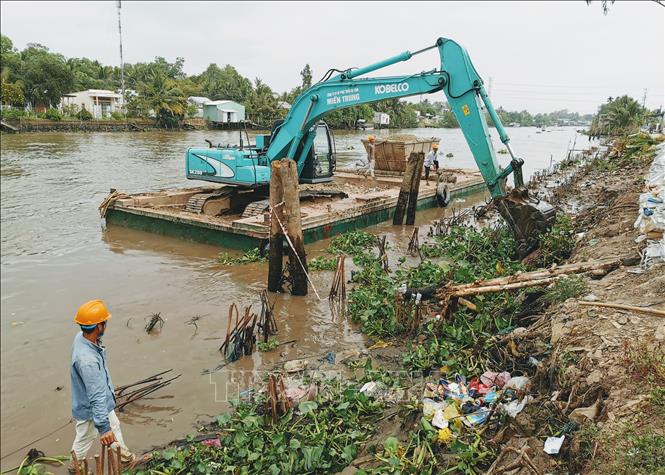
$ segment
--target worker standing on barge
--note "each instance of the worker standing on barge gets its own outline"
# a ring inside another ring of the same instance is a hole
[[[372,178],[375,177],[374,173],[375,151],[375,136],[369,135],[367,141],[368,139],[367,150],[367,160],[368,162],[367,167],[367,171]]]
[[[429,185],[429,172],[433,164],[435,168],[435,172],[439,170],[438,151],[439,145],[435,143],[432,147],[432,149],[426,156],[424,161],[425,177],[426,185]]]
[[[106,351],[101,342],[111,315],[102,300],[93,300],[82,304],[73,320],[81,327],[81,332],[76,335],[72,346],[70,370],[72,399],[72,414],[75,421],[76,434],[72,449],[79,461],[85,458],[97,435],[102,446],[120,446],[123,462],[135,463],[137,457],[128,450],[124,442],[118,418],[115,413],[116,402],[113,384],[107,367]],[[69,471],[73,473],[73,464]]]

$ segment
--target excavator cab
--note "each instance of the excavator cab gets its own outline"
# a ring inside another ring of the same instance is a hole
[[[316,134],[314,138],[300,176],[300,182],[305,183],[320,183],[332,181],[333,174],[336,168],[336,150],[334,136],[333,132],[324,121],[319,121],[312,129],[310,133]]]

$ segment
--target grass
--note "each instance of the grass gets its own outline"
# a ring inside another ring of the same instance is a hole
[[[552,288],[548,289],[543,297],[548,303],[558,303],[563,302],[571,298],[577,297],[585,293],[588,289],[586,280],[580,276],[563,277],[553,283]]]

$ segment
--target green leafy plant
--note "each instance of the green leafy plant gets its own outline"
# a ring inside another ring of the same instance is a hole
[[[337,264],[337,257],[317,256],[308,262],[308,269],[311,271],[335,271]]]
[[[328,250],[329,254],[346,254],[354,256],[364,253],[376,243],[376,237],[372,234],[361,231],[350,231],[336,236],[331,239]]]
[[[300,403],[298,412],[291,410],[274,424],[269,415],[260,415],[261,403],[236,403],[234,413],[218,415],[216,428],[219,434],[219,447],[191,444],[183,448],[173,448],[155,453],[147,468],[151,473],[178,473],[211,474],[226,471],[237,473],[301,474],[310,473],[336,473],[348,465],[356,456],[360,447],[369,440],[376,427],[375,421],[382,413],[383,403],[368,398],[354,387],[331,381],[315,400]]]
[[[257,343],[257,347],[260,352],[268,352],[273,350],[279,346],[279,341],[277,337],[271,337],[265,342],[259,342]]]
[[[225,252],[220,253],[216,260],[223,265],[238,265],[251,263],[256,262],[266,261],[268,256],[262,256],[259,248],[255,248],[250,250],[239,256],[232,256]]]
[[[81,120],[84,121],[88,121],[93,119],[92,113],[85,108],[83,108],[77,113],[77,117]]]
[[[53,108],[49,108],[45,113],[45,117],[46,119],[54,121],[58,121],[62,120],[62,116],[61,112],[57,109]]]
[[[571,218],[563,213],[558,213],[556,219],[555,223],[550,231],[540,236],[539,241],[539,257],[534,263],[534,267],[549,267],[551,264],[560,262],[570,257],[575,245],[575,229]]]

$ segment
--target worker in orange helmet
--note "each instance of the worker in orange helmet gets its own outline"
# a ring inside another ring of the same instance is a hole
[[[424,160],[424,165],[426,185],[429,185],[429,178],[430,170],[433,164],[435,167],[435,171],[438,171],[439,167],[438,156],[438,152],[439,146],[436,142],[432,147],[432,149],[427,155]]]
[[[111,314],[101,300],[92,300],[81,305],[73,321],[80,326],[81,331],[76,335],[72,346],[70,371],[72,398],[72,413],[76,428],[76,434],[72,449],[79,461],[85,458],[97,435],[102,446],[120,447],[123,462],[135,463],[138,458],[129,451],[124,442],[119,421],[114,410],[116,403],[113,384],[108,369],[106,351],[101,342],[101,338],[105,333]],[[75,472],[73,463],[70,467],[70,472]]]
[[[364,170],[364,174],[366,177],[368,173],[374,179],[374,171],[375,149],[375,139],[376,139],[374,135],[369,135],[367,139],[367,163],[366,170]]]

